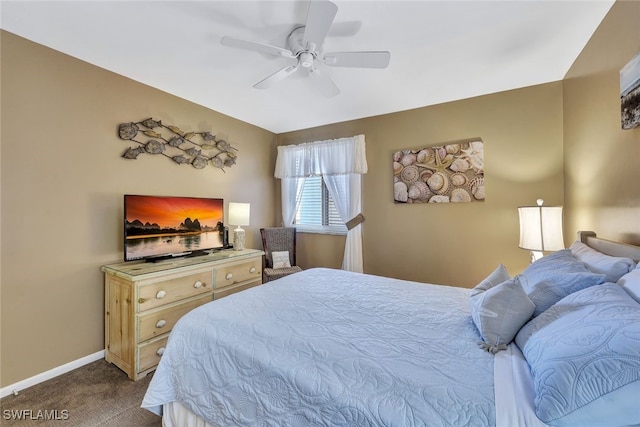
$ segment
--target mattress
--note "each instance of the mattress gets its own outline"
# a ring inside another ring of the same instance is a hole
[[[419,283],[330,269],[314,268],[201,306],[181,318],[172,331],[167,347],[141,406],[162,415],[163,405],[175,402],[211,425],[269,425],[288,426],[317,425],[400,426],[496,426],[496,409],[494,383],[494,356],[478,348],[479,333],[471,320],[467,289]]]

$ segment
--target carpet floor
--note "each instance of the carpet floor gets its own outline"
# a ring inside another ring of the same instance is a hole
[[[19,392],[18,396],[10,395],[0,400],[0,425],[24,427],[31,426],[69,427],[73,426],[126,427],[162,427],[161,417],[139,407],[151,378],[152,374],[136,382],[132,381],[119,369],[103,360],[99,360]]]

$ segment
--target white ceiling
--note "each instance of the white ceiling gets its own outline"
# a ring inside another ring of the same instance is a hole
[[[331,32],[326,40],[324,51],[387,50],[391,52],[390,66],[386,69],[322,68],[342,91],[338,97],[326,98],[317,93],[309,78],[297,74],[267,90],[255,89],[251,86],[287,64],[292,60],[220,45],[223,35],[285,47],[290,30],[306,22],[307,1],[22,1],[1,1],[1,27],[8,31],[114,72],[273,132],[278,133],[404,110],[554,81],[561,80],[612,5],[614,0],[578,1],[561,0],[463,1],[334,1],[339,8]]]

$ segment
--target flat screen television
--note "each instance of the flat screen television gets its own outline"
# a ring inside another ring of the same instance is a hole
[[[191,256],[203,254],[208,250],[224,248],[223,198],[208,198],[140,195],[124,195],[124,261],[143,260],[154,261],[181,256]]]

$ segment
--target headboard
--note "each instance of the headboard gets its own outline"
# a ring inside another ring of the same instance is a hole
[[[614,256],[631,258],[634,262],[640,262],[640,247],[628,244],[610,241],[603,239],[597,237],[595,232],[589,231],[578,231],[577,235],[579,241],[598,251],[608,255]]]

